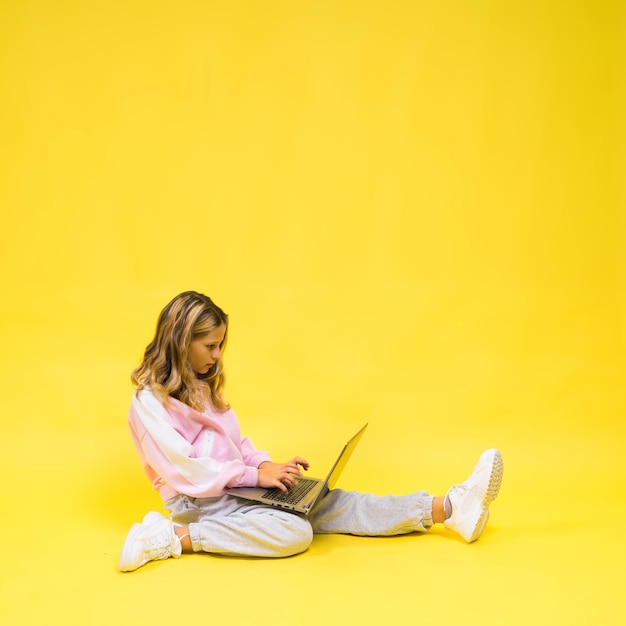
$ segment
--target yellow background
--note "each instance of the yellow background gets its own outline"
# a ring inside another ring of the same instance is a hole
[[[567,1],[275,1],[5,0],[0,7],[0,204],[2,212],[0,339],[2,349],[0,622],[7,624],[323,623],[623,624],[624,503],[625,191],[625,14],[621,0]],[[313,461],[312,475],[321,475],[342,441],[367,419],[371,426],[339,484],[345,488],[398,493],[424,488],[438,495],[467,476],[484,447],[501,447],[505,461],[505,483],[482,541],[469,546],[445,531],[391,539],[322,536],[306,554],[279,562],[196,555],[149,565],[126,576],[116,571],[120,548],[130,525],[161,504],[140,471],[125,423],[131,388],[128,376],[151,337],[158,312],[171,297],[187,288],[206,292],[231,315],[231,333],[226,358],[229,397],[247,434],[279,460],[298,452]],[[312,606],[297,608],[317,592]]]

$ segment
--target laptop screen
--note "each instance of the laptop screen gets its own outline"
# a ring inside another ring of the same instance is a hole
[[[330,471],[327,480],[329,489],[333,489],[344,468],[351,456],[366,428],[368,424],[365,424],[345,445],[343,450],[333,467]]]

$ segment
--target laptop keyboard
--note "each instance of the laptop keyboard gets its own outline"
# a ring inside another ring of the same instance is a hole
[[[291,487],[287,493],[282,492],[279,488],[271,488],[263,494],[263,497],[274,501],[292,504],[297,504],[311,489],[317,485],[319,481],[299,477],[297,485]]]

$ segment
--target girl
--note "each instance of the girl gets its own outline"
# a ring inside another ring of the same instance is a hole
[[[257,450],[249,439],[241,436],[237,417],[224,398],[224,374],[222,358],[227,342],[228,316],[206,296],[192,291],[178,295],[161,311],[154,338],[145,351],[143,361],[130,377],[136,386],[129,413],[131,434],[145,472],[170,512],[170,519],[152,511],[130,530],[123,547],[119,567],[122,572],[132,571],[150,561],[180,556],[183,551],[262,557],[287,557],[307,550],[315,533],[341,533],[366,536],[389,536],[427,530],[440,522],[470,543],[479,538],[487,521],[489,505],[499,491],[502,474],[502,457],[495,448],[484,452],[470,477],[465,482],[452,486],[445,497],[434,497],[422,491],[403,496],[386,496],[331,490],[315,507],[308,517],[239,499],[225,493],[228,488],[240,486],[276,487],[287,493],[310,464],[299,455],[283,463],[274,463],[267,452]]]

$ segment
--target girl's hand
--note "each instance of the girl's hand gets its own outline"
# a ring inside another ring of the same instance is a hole
[[[290,487],[296,485],[298,482],[297,478],[302,476],[301,467],[305,470],[309,470],[309,463],[304,459],[300,457],[295,457],[286,463],[280,463],[264,462],[259,465],[257,486],[267,488],[271,488],[276,487],[286,493]]]

